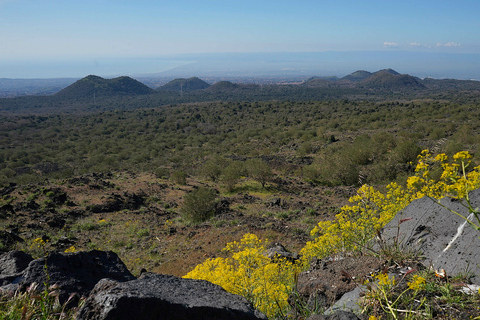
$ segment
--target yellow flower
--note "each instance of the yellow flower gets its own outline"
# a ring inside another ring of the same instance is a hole
[[[68,248],[63,252],[68,253],[72,253],[76,251],[76,248],[73,246],[72,246]]]
[[[34,241],[35,244],[40,245],[44,245],[46,244],[46,240],[45,242],[42,238],[36,238]]]
[[[461,151],[457,153],[453,156],[454,161],[455,160],[463,160],[472,158],[472,154],[471,156],[468,151]]]
[[[438,154],[435,158],[436,161],[440,161],[443,162],[448,160],[448,156],[446,154],[442,153],[443,154]]]
[[[412,290],[418,290],[422,288],[426,280],[422,277],[417,275],[414,275],[412,279],[412,281],[407,283],[408,287]]]
[[[382,273],[382,274],[377,275],[376,277],[380,286],[391,286],[395,285],[396,281],[395,282],[395,277],[391,277],[387,274]]]

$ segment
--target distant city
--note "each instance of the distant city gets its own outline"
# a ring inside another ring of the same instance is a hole
[[[258,77],[278,83],[295,81],[313,76],[327,77],[332,76],[342,77],[356,70],[375,70],[390,68],[422,78],[430,77],[439,79],[450,78],[465,80],[480,80],[480,54],[456,54],[398,51],[360,51],[356,52],[267,53],[227,53],[205,54],[190,54],[142,58],[90,58],[71,60],[66,59],[60,60],[12,61],[0,63],[0,78],[23,79],[72,78],[78,79],[91,74],[107,77],[126,75],[138,78],[163,78],[167,81],[172,78],[197,76],[205,79],[233,79],[237,82],[258,82]],[[279,81],[274,79],[284,79]]]

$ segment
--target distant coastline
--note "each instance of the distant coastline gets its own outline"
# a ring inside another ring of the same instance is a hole
[[[153,76],[158,77],[254,77],[336,76],[341,77],[347,75],[353,70],[376,70],[386,68],[393,68],[402,73],[414,74],[421,78],[431,77],[437,79],[447,78],[465,80],[480,80],[480,54],[454,54],[423,52],[399,51],[360,51],[356,52],[308,52],[230,53],[188,54],[152,57],[110,58],[106,57],[98,58],[78,58],[51,60],[24,61],[16,60],[0,60],[0,78],[23,79],[80,78],[90,74],[94,74],[104,77],[114,77],[122,75],[137,77]]]

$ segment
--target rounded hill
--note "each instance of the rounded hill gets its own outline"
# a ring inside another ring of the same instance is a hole
[[[111,79],[105,79],[101,77],[93,75],[90,75],[79,80],[55,94],[55,96],[68,99],[71,98],[77,99],[90,98],[94,95],[97,97],[107,97],[121,95],[140,95],[153,93],[154,90],[134,79],[127,76],[123,76]]]
[[[397,74],[390,72],[394,70],[389,69],[387,70],[382,70],[377,72],[371,76],[359,82],[359,86],[366,88],[379,89],[400,89],[404,88],[409,89],[425,89],[424,85],[414,77],[407,74]]]
[[[187,92],[205,89],[209,87],[211,85],[197,77],[190,77],[192,78],[184,79],[186,78],[181,78],[175,79],[160,87],[156,90],[182,91]]]

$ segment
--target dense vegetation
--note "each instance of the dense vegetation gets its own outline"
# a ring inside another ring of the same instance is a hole
[[[427,147],[452,154],[463,149],[475,151],[478,141],[477,104],[457,104],[435,101],[389,102],[379,103],[369,102],[329,101],[325,102],[282,102],[234,103],[220,102],[173,105],[158,108],[127,111],[111,111],[82,115],[19,116],[2,118],[0,125],[0,179],[1,183],[38,181],[42,176],[65,177],[90,172],[128,169],[154,171],[165,169],[172,171],[181,170],[192,176],[196,173],[206,158],[216,155],[225,156],[235,160],[244,160],[249,157],[262,157],[274,168],[290,174],[297,173],[314,182],[332,185],[353,185],[361,183],[380,183],[395,180],[397,176],[411,169],[409,162],[413,161],[421,149]]]

